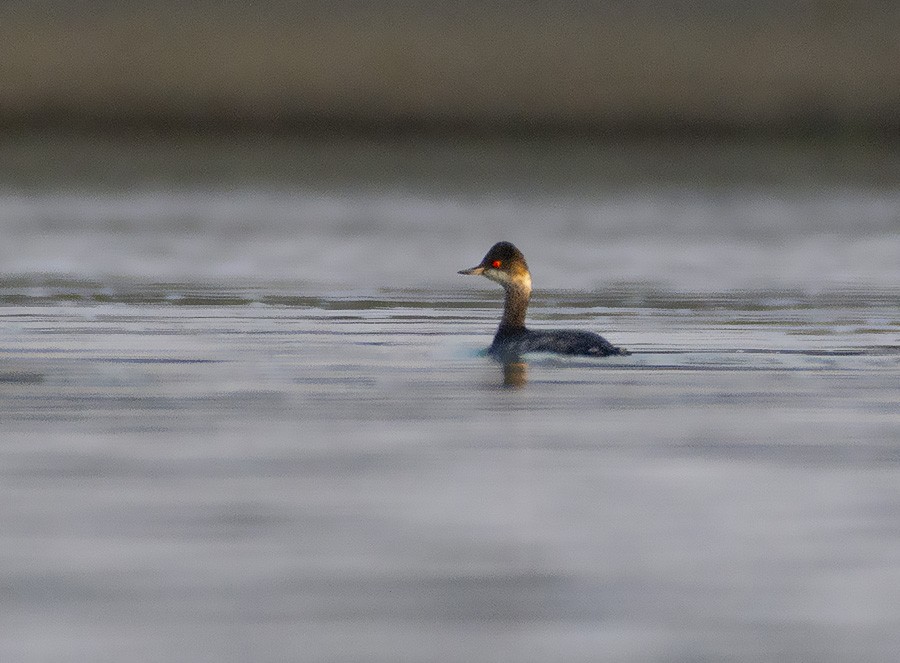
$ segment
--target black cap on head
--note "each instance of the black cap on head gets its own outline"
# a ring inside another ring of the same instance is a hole
[[[492,246],[482,261],[482,265],[486,267],[492,265],[495,261],[499,260],[504,267],[520,262],[524,263],[525,259],[521,251],[510,242],[502,241]]]
[[[515,265],[527,270],[527,265],[523,254],[511,242],[501,241],[492,246],[483,259],[477,266],[467,270],[461,270],[459,274],[482,274],[486,269],[505,270],[511,270]]]

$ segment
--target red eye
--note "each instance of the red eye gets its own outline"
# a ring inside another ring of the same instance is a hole
[[[493,260],[492,266],[493,268],[498,269],[500,268],[502,264],[500,260],[495,260],[494,262]]]

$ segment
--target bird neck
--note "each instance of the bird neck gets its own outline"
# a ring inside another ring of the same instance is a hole
[[[531,280],[526,271],[524,277],[511,280],[505,284],[505,299],[503,316],[500,324],[500,328],[525,328],[525,318],[531,294]]]

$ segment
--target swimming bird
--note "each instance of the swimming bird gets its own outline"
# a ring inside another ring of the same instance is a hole
[[[506,290],[503,316],[487,354],[501,361],[516,361],[525,352],[548,352],[560,354],[598,357],[630,355],[628,351],[613,345],[603,337],[593,332],[577,330],[533,330],[525,327],[525,317],[532,289],[532,280],[524,255],[511,243],[503,241],[493,245],[478,265],[458,272],[464,275],[481,275],[501,285]]]

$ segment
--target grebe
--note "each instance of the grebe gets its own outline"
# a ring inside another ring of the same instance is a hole
[[[613,345],[601,336],[592,332],[575,330],[551,330],[541,331],[526,329],[525,317],[532,289],[531,277],[523,254],[510,242],[497,242],[488,252],[478,266],[457,272],[464,275],[481,275],[500,284],[506,291],[503,316],[488,352],[491,356],[502,361],[515,361],[525,352],[549,352],[561,354],[600,357],[630,355],[628,351]]]

